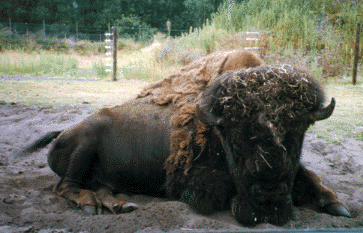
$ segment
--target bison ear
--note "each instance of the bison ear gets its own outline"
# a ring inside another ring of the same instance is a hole
[[[220,88],[211,88],[203,93],[201,97],[196,104],[196,113],[199,120],[203,123],[207,125],[220,125],[223,123],[222,112],[224,110],[217,106],[218,104],[216,103],[222,92],[222,88],[218,87]]]
[[[216,126],[217,125],[221,125],[223,122],[223,118],[214,114],[213,112],[213,108],[210,108],[209,110],[208,106],[201,106],[202,104],[198,102],[196,105],[196,113],[198,117],[199,120],[203,123],[207,125],[212,125]]]
[[[336,101],[335,102],[335,98],[333,97],[330,104],[324,108],[322,108],[311,114],[312,119],[315,121],[325,120],[325,119],[329,118],[332,114],[334,110]]]
[[[225,89],[224,86],[224,82],[228,81],[228,75],[220,75],[213,79],[209,84],[205,90],[204,90],[196,104],[196,114],[199,120],[203,123],[207,125],[212,125],[216,126],[222,124],[224,119],[222,116],[223,108],[218,102],[218,99],[222,96]]]

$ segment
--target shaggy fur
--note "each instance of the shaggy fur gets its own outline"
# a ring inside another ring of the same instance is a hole
[[[139,99],[147,96],[151,97],[151,101],[158,105],[163,105],[174,104],[179,110],[172,119],[173,130],[171,136],[171,149],[172,153],[166,164],[167,173],[173,173],[177,167],[184,167],[184,173],[186,174],[190,168],[191,163],[203,152],[206,143],[205,134],[206,128],[204,124],[199,121],[195,120],[195,104],[198,96],[215,77],[229,71],[247,67],[256,67],[262,65],[263,61],[255,54],[242,50],[235,50],[231,51],[222,51],[216,52],[195,61],[159,82],[152,84],[144,89],[138,96]],[[200,152],[197,154],[193,153],[191,141],[196,143]]]
[[[224,90],[217,104],[221,108],[222,114],[225,119],[225,124],[230,125],[236,125],[241,121],[253,124],[257,123],[267,126],[271,132],[277,145],[281,145],[282,140],[281,136],[285,128],[290,127],[285,123],[291,123],[295,121],[299,121],[310,120],[305,118],[309,118],[309,112],[313,112],[319,109],[324,99],[322,88],[318,82],[308,74],[291,66],[285,65],[278,67],[262,66],[257,68],[243,69],[226,74],[223,81]],[[257,129],[252,137],[259,137]]]
[[[287,151],[295,155],[299,155],[302,141],[300,137],[290,137],[290,141],[295,146],[285,148],[282,144],[285,133],[297,128],[313,122],[310,113],[320,109],[324,98],[321,86],[308,74],[293,67],[285,65],[277,67],[264,65],[256,68],[245,68],[228,72],[211,80],[210,85],[220,86],[221,90],[220,95],[215,97],[213,114],[223,117],[223,127],[228,128],[233,146],[241,145],[240,139],[241,131],[247,125],[251,126],[243,135],[254,141],[274,140],[277,147],[269,143],[259,146],[256,152],[251,154],[253,163],[245,165],[251,169],[262,169],[267,166],[272,169],[286,168],[287,165],[294,165],[299,156],[290,164],[280,164],[288,158],[279,159],[275,157],[276,153],[267,153],[277,149],[283,157]],[[230,207],[231,200],[236,194],[236,188],[233,180],[229,173],[223,147],[212,126],[203,124],[197,117],[195,104],[187,104],[182,107],[172,119],[171,154],[166,161],[165,166],[168,175],[165,187],[169,196],[187,202],[192,208],[201,213],[207,214]],[[279,212],[276,212],[276,207],[266,207],[261,204],[255,211],[263,213],[267,216],[288,216],[292,205],[285,208],[277,208]],[[238,216],[244,216],[252,210],[246,207],[246,209],[238,209]],[[280,224],[286,220],[276,219],[272,217],[269,221],[275,224]],[[239,206],[250,202],[238,201],[233,206]],[[195,99],[195,103],[202,97],[200,96]],[[293,167],[286,169],[293,172]],[[243,151],[242,147],[239,151]]]
[[[250,122],[250,125],[258,127],[263,124],[269,129],[274,141],[278,145],[284,150],[283,145],[281,144],[285,130],[290,127],[296,127],[293,122],[311,121],[309,113],[320,108],[324,98],[322,90],[320,86],[310,75],[290,66],[285,65],[278,67],[272,67],[264,65],[256,68],[251,68],[228,72],[212,81],[220,83],[223,87],[223,91],[216,103],[215,107],[224,120],[224,125],[237,127],[239,123]],[[172,153],[166,162],[166,168],[168,173],[173,173],[176,169],[181,168],[186,175],[194,162],[205,149],[209,139],[207,135],[211,128],[205,125],[198,120],[195,111],[195,104],[189,104],[182,107],[177,115],[174,116],[172,121],[173,129],[171,140],[171,149]],[[249,137],[258,139],[265,136],[265,132],[257,129],[251,129]]]
[[[193,103],[198,94],[203,91],[210,81],[215,77],[229,71],[247,67],[256,67],[262,65],[263,61],[255,54],[242,50],[234,50],[232,51],[219,51],[199,59],[182,68],[175,73],[158,82],[152,84],[145,88],[137,97],[140,98],[147,96],[152,96],[152,102],[153,102],[159,105],[164,105],[172,103],[181,108],[184,104]]]

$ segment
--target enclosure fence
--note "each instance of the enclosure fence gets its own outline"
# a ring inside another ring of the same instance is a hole
[[[24,23],[4,22],[0,22],[0,31],[4,31],[6,30],[12,33],[16,33],[20,35],[27,36],[34,35],[46,37],[55,37],[67,39],[82,40],[96,41],[103,42],[106,38],[105,33],[112,33],[111,27],[115,25],[106,24],[99,26],[86,26],[76,23],[74,25],[64,24],[46,24],[44,21],[42,24]],[[166,28],[155,28],[143,27],[140,25],[133,27],[118,27],[122,30],[118,34],[125,34],[126,37],[131,37],[136,41],[143,40],[143,41],[151,39],[154,33],[150,33],[150,29],[154,32],[158,31],[169,35],[169,30]],[[177,36],[184,32],[188,32],[188,30],[171,29],[170,32],[171,36]]]

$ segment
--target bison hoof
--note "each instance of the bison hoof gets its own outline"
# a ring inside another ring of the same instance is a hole
[[[131,212],[139,208],[137,204],[133,203],[127,203],[123,205],[122,206],[122,212]]]
[[[96,215],[97,214],[95,206],[89,205],[84,205],[82,208],[85,212],[92,215]]]
[[[339,203],[335,203],[337,204],[328,205],[330,206],[326,207],[326,213],[330,214],[331,215],[338,216],[342,216],[350,218],[351,216],[349,212],[346,207]]]

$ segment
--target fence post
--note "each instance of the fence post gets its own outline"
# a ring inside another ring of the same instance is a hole
[[[113,81],[117,81],[116,75],[117,69],[117,29],[114,25],[114,27],[112,27],[113,31]]]
[[[352,82],[354,86],[356,83],[357,69],[357,65],[359,57],[358,52],[359,54],[359,40],[360,28],[360,24],[358,21],[357,26],[356,34],[355,47],[355,52],[353,68]]]
[[[169,20],[166,22],[168,33],[168,40],[170,40],[171,28],[171,23]]]
[[[78,41],[78,21],[76,21],[76,41]]]
[[[45,20],[43,20],[43,31],[44,39],[46,37],[45,24]]]

